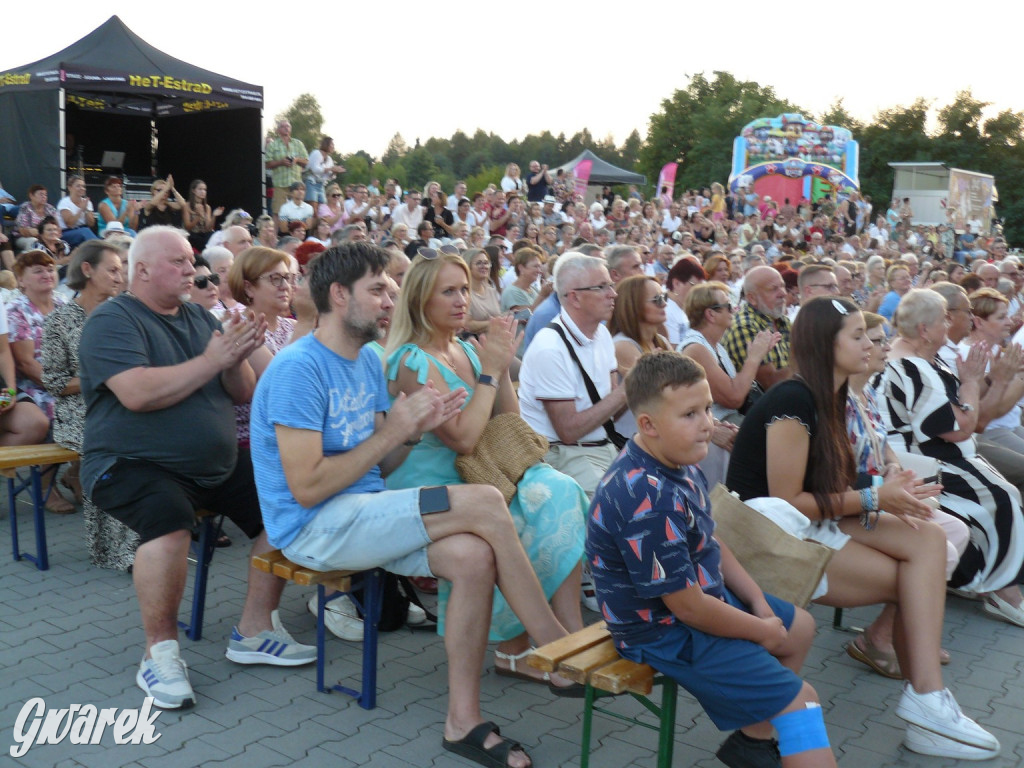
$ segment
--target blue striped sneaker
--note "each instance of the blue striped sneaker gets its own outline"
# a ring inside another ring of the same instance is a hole
[[[136,679],[137,685],[149,696],[153,698],[153,703],[160,708],[168,709],[189,708],[195,704],[195,695],[189,681],[186,664],[180,656],[177,640],[167,640],[155,644],[150,648],[151,658],[142,660]]]
[[[311,663],[316,660],[316,647],[297,643],[282,625],[279,618],[279,614],[276,610],[271,613],[273,629],[263,631],[253,637],[244,637],[238,631],[236,626],[233,630],[225,656],[231,661],[242,664],[266,664],[282,666],[296,666]]]

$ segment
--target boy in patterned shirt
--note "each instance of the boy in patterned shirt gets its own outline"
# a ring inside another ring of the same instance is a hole
[[[714,538],[706,482],[697,464],[706,457],[713,426],[711,393],[702,366],[673,351],[641,357],[625,379],[627,402],[637,421],[637,432],[603,478],[589,511],[587,552],[596,585],[601,612],[620,654],[669,676],[693,694],[720,730],[735,730],[716,754],[728,766],[835,765],[816,692],[797,675],[814,637],[814,621],[806,611],[763,593],[728,549]],[[774,727],[778,732],[778,742],[771,738]]]

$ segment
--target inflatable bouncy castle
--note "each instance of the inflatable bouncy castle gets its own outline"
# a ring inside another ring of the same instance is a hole
[[[828,194],[834,199],[842,198],[859,189],[858,172],[859,146],[848,129],[836,126],[822,125],[807,120],[800,114],[783,114],[778,116],[759,118],[747,124],[734,141],[732,168],[728,186],[734,193],[743,188],[751,190],[763,199],[767,195],[781,204],[787,197],[794,205],[803,198],[815,201]]]

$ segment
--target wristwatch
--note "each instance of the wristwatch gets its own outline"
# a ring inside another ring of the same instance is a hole
[[[497,389],[499,385],[497,381],[494,377],[487,374],[481,374],[478,379],[479,384],[487,385],[491,386]]]

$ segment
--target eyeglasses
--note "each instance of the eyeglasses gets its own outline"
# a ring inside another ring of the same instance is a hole
[[[480,261],[474,261],[472,264],[473,267],[490,267],[490,262],[488,261],[478,260]]]
[[[417,250],[417,255],[422,257],[426,260],[434,260],[438,258],[440,254],[455,255],[459,255],[459,249],[455,246],[450,244],[446,244],[437,249],[426,247],[422,247]]]
[[[891,346],[890,341],[884,336],[877,339],[869,339],[873,345],[877,347],[882,348]]]
[[[713,304],[708,307],[708,309],[715,311],[726,309],[731,315],[734,311],[734,307],[730,304]]]
[[[565,293],[567,294],[573,292],[590,292],[607,293],[614,290],[614,284],[610,283],[603,283],[598,285],[588,286],[571,289]]]
[[[283,275],[275,273],[276,274],[262,275],[257,279],[262,280],[267,280],[276,288],[282,288],[286,283],[289,285],[296,285],[296,276],[292,274]]]
[[[823,289],[830,293],[837,294],[839,293],[839,288],[837,284],[833,284],[808,284],[804,286],[805,289],[814,288],[818,288]]]
[[[194,277],[193,282],[196,288],[202,290],[207,288],[210,283],[216,286],[220,286],[220,276],[217,274],[210,274],[212,275],[204,276]]]
[[[662,307],[666,306],[667,302],[667,297],[665,293],[659,293],[659,294],[648,300],[657,307]]]

